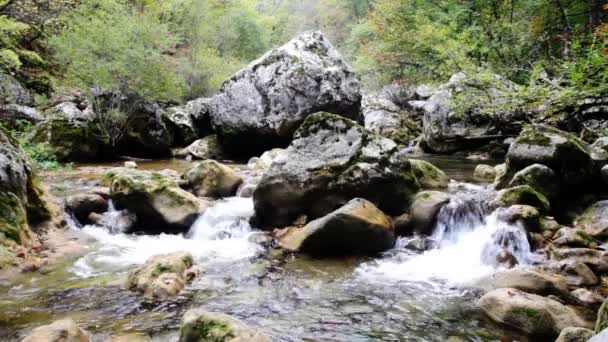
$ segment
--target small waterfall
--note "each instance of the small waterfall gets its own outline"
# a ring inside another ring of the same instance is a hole
[[[79,260],[75,265],[75,271],[82,276],[87,276],[124,269],[134,264],[142,264],[153,255],[184,251],[190,252],[195,258],[202,262],[227,263],[247,259],[256,255],[263,250],[261,246],[250,241],[249,237],[252,233],[248,222],[253,213],[253,203],[252,199],[234,197],[215,202],[213,206],[207,209],[197,220],[187,234],[134,235],[123,233],[121,222],[124,220],[124,212],[116,211],[115,208],[104,214],[103,226],[95,225],[84,226],[81,230],[96,239],[99,244],[98,248]]]
[[[396,250],[384,259],[365,264],[358,269],[358,274],[373,281],[380,279],[385,280],[438,281],[459,284],[489,274],[509,264],[529,264],[535,261],[524,228],[519,224],[508,223],[501,219],[501,209],[490,212],[488,204],[493,192],[481,187],[459,185],[457,189],[451,189],[451,201],[441,209],[431,238],[434,242],[434,248],[419,254],[414,254],[405,248],[409,239],[400,239]]]

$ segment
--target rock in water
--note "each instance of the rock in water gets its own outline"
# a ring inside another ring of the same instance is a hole
[[[414,174],[420,185],[422,189],[427,189],[431,190],[436,189],[447,189],[450,180],[447,175],[441,170],[432,164],[428,162],[423,160],[411,159],[410,161]]]
[[[61,319],[63,320],[56,321],[51,324],[39,327],[33,330],[31,334],[21,341],[23,342],[90,342],[90,335],[82,329],[71,319]]]
[[[130,272],[127,279],[126,287],[131,290],[137,291],[143,293],[145,297],[152,299],[166,299],[176,295],[189,283],[198,275],[198,269],[194,264],[193,258],[190,253],[182,252],[178,252],[170,254],[153,256],[143,265]]]
[[[414,232],[422,234],[431,234],[435,224],[437,215],[443,206],[449,203],[450,199],[447,193],[436,191],[425,191],[417,193],[410,209],[410,227]]]
[[[591,330],[583,328],[569,327],[563,329],[555,342],[585,342],[589,341],[594,334],[595,333]]]
[[[206,160],[198,164],[184,174],[184,178],[188,182],[188,186],[192,189],[195,195],[202,197],[225,197],[234,196],[243,179],[231,168],[216,161],[212,160]]]
[[[122,168],[118,168],[109,172],[107,176],[111,181],[111,198],[119,209],[126,209],[137,216],[137,229],[142,229],[151,232],[186,232],[199,215],[206,207],[206,202],[198,198],[192,194],[180,188],[175,180],[159,172],[151,172]]]
[[[415,177],[409,160],[397,153],[396,144],[390,140],[371,133],[351,120],[335,115],[321,112],[309,116],[295,135],[294,140],[282,157],[276,160],[265,174],[254,193],[254,201],[257,225],[265,229],[289,226],[299,215],[305,215],[310,219],[321,217],[338,208],[354,198],[363,198],[371,202],[387,214],[398,215],[406,211],[409,206],[410,197],[418,191],[419,185]]]
[[[495,168],[489,165],[482,164],[478,164],[480,165],[477,165],[474,171],[474,177],[478,180],[493,182],[496,176],[497,172]]]
[[[189,158],[201,160],[209,159],[220,160],[225,159],[225,154],[219,142],[217,135],[212,135],[199,139],[188,146],[182,149],[174,150],[173,155],[174,157],[185,158]]]
[[[282,147],[288,144],[297,128],[309,114],[321,111],[327,111],[357,120],[359,115],[361,99],[359,84],[350,68],[331,44],[320,32],[306,32],[295,38],[283,46],[272,50],[237,73],[224,83],[217,95],[212,98],[209,107],[209,112],[212,124],[222,143],[229,152],[249,156],[260,153],[273,147]]]
[[[181,323],[179,342],[270,342],[269,338],[249,327],[239,320],[231,316],[224,314],[206,311],[199,309],[191,309],[185,313]]]
[[[370,202],[362,199],[353,199],[343,207],[323,217],[308,223],[304,228],[289,228],[279,239],[279,244],[284,248],[291,251],[297,251],[314,255],[343,255],[379,253],[391,248],[395,242],[395,237],[392,220]]]
[[[496,322],[515,328],[529,335],[535,336],[556,337],[565,327],[575,327],[590,328],[590,323],[584,320],[571,308],[564,305],[559,302],[552,299],[533,294],[529,294],[513,288],[501,288],[490,292],[486,294],[479,300],[479,304],[483,312]]]

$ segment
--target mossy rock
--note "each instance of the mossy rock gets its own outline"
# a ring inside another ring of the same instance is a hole
[[[181,324],[179,342],[238,342],[242,341],[255,342],[271,342],[268,337],[247,326],[239,320],[228,315],[224,314],[206,311],[199,309],[192,309],[185,313]]]
[[[53,119],[38,125],[31,141],[37,143],[48,143],[51,147],[59,162],[85,161],[93,161],[97,160],[101,153],[103,144],[98,140],[86,125],[70,121],[66,119]]]
[[[575,223],[576,227],[582,229],[593,238],[602,239],[608,238],[608,200],[603,201],[599,201],[588,208],[576,219]]]
[[[501,190],[497,194],[495,200],[496,203],[501,206],[510,206],[520,204],[529,205],[538,209],[542,212],[548,212],[550,209],[550,203],[544,195],[538,192],[528,185],[523,185]]]
[[[551,169],[541,164],[533,164],[514,174],[512,179],[509,184],[509,187],[512,187],[522,185],[528,185],[537,191],[549,198],[555,198],[559,193],[559,179]]]
[[[18,244],[25,244],[29,242],[31,233],[28,225],[26,212],[22,202],[14,193],[6,192],[0,192],[0,232],[4,237],[17,243]]]
[[[432,164],[426,161],[422,160],[410,159],[410,163],[411,163],[414,174],[420,185],[422,189],[444,189],[448,187],[449,182],[449,178],[443,171]]]

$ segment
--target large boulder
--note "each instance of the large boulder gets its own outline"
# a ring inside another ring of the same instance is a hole
[[[233,169],[214,160],[206,160],[197,164],[185,173],[183,177],[187,183],[187,186],[192,189],[193,193],[200,197],[225,197],[234,196],[243,179]]]
[[[411,118],[407,111],[405,111],[387,97],[379,95],[367,95],[363,97],[361,110],[365,128],[390,139],[401,145],[408,146],[421,134],[421,129],[417,123]]]
[[[82,223],[82,222],[86,221],[91,213],[103,213],[107,211],[108,207],[107,200],[101,195],[93,193],[80,193],[78,194],[67,197],[64,202],[65,208],[67,212],[75,216],[78,221]]]
[[[432,164],[426,161],[422,160],[414,159],[410,159],[410,163],[412,167],[413,172],[420,185],[421,189],[427,189],[431,190],[436,189],[446,189],[448,186],[450,180],[448,176],[441,170]]]
[[[493,182],[496,177],[497,172],[495,168],[489,165],[480,164],[478,165],[477,165],[474,171],[474,177],[478,180],[484,181]]]
[[[309,223],[302,228],[287,228],[287,232],[282,232],[278,239],[279,245],[288,250],[301,252],[316,255],[370,254],[382,252],[393,247],[395,240],[392,220],[371,203],[363,199],[353,199],[341,208],[323,217]]]
[[[399,215],[409,207],[410,197],[418,191],[419,185],[413,173],[411,164],[405,157],[397,153],[396,144],[390,140],[371,133],[351,120],[335,115],[320,112],[309,116],[302,126],[296,133],[293,141],[282,157],[276,160],[265,174],[254,193],[254,201],[257,224],[263,228],[282,227],[289,226],[299,215],[306,215],[310,219],[321,217],[338,208],[353,198],[363,198],[371,202],[389,215]]]
[[[79,327],[73,320],[68,318],[56,321],[48,325],[42,326],[35,329],[28,336],[21,341],[23,342],[88,342],[92,340],[89,333]]]
[[[178,182],[173,178],[163,173],[142,171],[124,168],[117,168],[107,173],[107,178],[111,181],[110,196],[118,209],[126,209],[137,216],[137,225],[133,229],[143,229],[150,232],[183,232],[187,231],[199,215],[206,207],[207,203],[179,187]]]
[[[487,80],[483,80],[477,75],[461,72],[452,76],[448,82],[436,88],[425,87],[423,91],[416,92],[423,99],[409,102],[413,107],[419,109],[423,114],[424,147],[432,152],[446,153],[485,144],[493,140],[502,139],[519,131],[521,121],[525,119],[525,114],[509,105],[509,101],[513,98],[508,95],[517,88],[515,84],[497,75],[493,75]],[[457,97],[469,97],[478,102],[464,100],[468,103],[459,104]]]
[[[184,105],[175,107],[170,107],[164,111],[165,117],[169,127],[173,133],[175,145],[184,146],[193,142],[198,138],[209,133],[211,129],[208,106],[211,99],[205,98],[200,98],[188,102]]]
[[[174,136],[169,123],[165,116],[165,112],[159,104],[151,102],[141,102],[133,100],[134,104],[129,115],[129,123],[125,131],[123,136],[116,147],[118,153],[125,155],[136,157],[151,158],[166,157],[171,155],[171,148],[174,143]]]
[[[263,334],[249,327],[239,320],[231,316],[224,314],[206,311],[201,309],[191,309],[185,313],[181,324],[179,342],[270,342],[269,338]]]
[[[591,324],[583,319],[571,308],[562,304],[555,300],[534,294],[530,294],[513,288],[501,288],[492,291],[484,295],[479,301],[480,309],[493,320],[497,322],[511,327],[533,336],[557,337],[563,329],[569,327],[575,327],[590,328]]]
[[[283,46],[272,50],[234,75],[223,84],[220,90],[210,101],[209,112],[212,124],[221,141],[230,152],[250,155],[270,149],[287,145],[298,127],[309,114],[321,111],[327,111],[357,120],[359,115],[361,98],[359,84],[350,68],[331,44],[320,32],[305,32]]]
[[[191,254],[184,252],[178,252],[170,254],[153,256],[147,260],[144,264],[131,271],[127,277],[126,286],[129,290],[140,292],[147,298],[154,299],[166,299],[177,295],[189,283],[198,275],[198,269],[194,264],[193,258]]]
[[[599,201],[588,208],[576,219],[575,224],[577,228],[583,229],[586,234],[592,238],[604,240],[604,239],[608,238],[608,199],[603,201]]]
[[[523,130],[511,145],[507,154],[507,168],[495,185],[499,188],[507,186],[512,179],[515,173],[535,164],[541,164],[551,169],[557,176],[561,187],[572,190],[580,190],[580,186],[585,185],[593,181],[598,171],[591,150],[587,144],[573,135],[548,126],[540,125],[532,125]]]

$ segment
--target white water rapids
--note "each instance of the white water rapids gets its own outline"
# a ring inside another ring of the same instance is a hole
[[[499,211],[485,214],[482,204],[480,188],[467,186],[464,196],[456,190],[449,204],[443,207],[438,216],[432,239],[436,247],[421,253],[414,253],[404,247],[410,239],[403,238],[398,241],[397,246],[384,257],[360,265],[356,270],[356,277],[371,282],[404,281],[437,281],[454,285],[472,280],[496,271],[496,255],[502,251],[509,251],[521,265],[532,262],[532,254],[523,228],[517,224],[508,224],[500,219]],[[81,230],[97,240],[99,247],[75,263],[75,272],[81,276],[90,276],[126,269],[132,265],[141,264],[154,255],[179,251],[188,251],[202,263],[230,262],[247,259],[262,253],[263,248],[250,240],[252,230],[248,222],[254,213],[252,199],[234,197],[218,201],[202,215],[185,235],[132,235],[120,233],[119,211],[113,210],[106,214],[109,227],[85,226]]]

